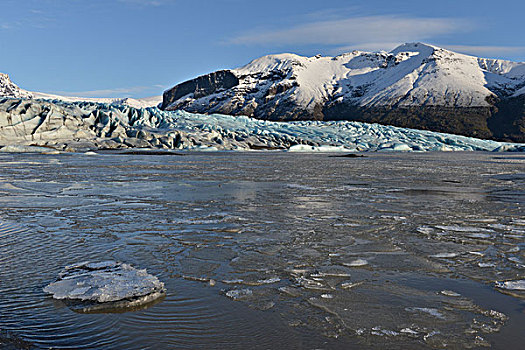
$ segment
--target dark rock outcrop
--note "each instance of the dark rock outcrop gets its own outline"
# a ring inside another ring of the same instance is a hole
[[[231,88],[239,84],[239,80],[230,70],[222,70],[211,73],[180,84],[171,89],[164,92],[162,106],[161,104],[161,109],[166,109],[174,102],[187,95],[191,94],[194,99],[213,94],[219,91],[223,91]]]
[[[495,139],[506,141],[525,143],[525,94],[520,96],[511,98],[505,99],[497,103],[495,112],[491,114],[487,121],[488,127],[492,132]]]

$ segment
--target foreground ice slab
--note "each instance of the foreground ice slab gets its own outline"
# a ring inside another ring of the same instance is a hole
[[[87,311],[116,308],[134,307],[148,303],[163,296],[165,292],[164,285],[158,278],[147,273],[145,269],[139,270],[127,264],[111,261],[96,263],[86,262],[68,266],[61,272],[58,279],[44,288],[44,292],[51,294],[56,299],[77,302],[81,302],[80,310]]]

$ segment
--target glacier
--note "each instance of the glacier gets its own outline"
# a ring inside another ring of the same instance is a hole
[[[242,116],[191,113],[183,111],[165,111],[155,107],[142,108],[104,103],[51,101],[17,98],[2,98],[0,105],[0,151],[26,152],[67,151],[83,152],[110,149],[127,149],[132,148],[205,151],[214,150],[279,150],[307,152],[362,152],[379,151],[383,152],[432,151],[525,151],[525,144],[502,142],[428,131],[350,121],[312,121],[274,122]]]

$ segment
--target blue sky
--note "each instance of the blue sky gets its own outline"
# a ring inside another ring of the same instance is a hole
[[[163,90],[177,83],[214,70],[241,66],[260,56],[271,53],[291,52],[303,55],[333,55],[354,49],[371,50],[389,50],[404,42],[420,41],[479,56],[525,61],[525,30],[523,24],[525,1],[446,0],[436,1],[412,0],[405,1],[371,0],[363,1],[319,0],[101,0],[0,0],[0,72],[8,73],[19,86],[29,90],[90,97],[108,97],[119,96],[142,97],[161,94]]]

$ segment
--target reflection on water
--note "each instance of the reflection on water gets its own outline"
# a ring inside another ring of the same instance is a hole
[[[324,155],[218,153],[214,154],[191,154],[181,157],[109,154],[96,156],[72,155],[24,155],[8,154],[0,156],[0,293],[0,345],[4,333],[40,348],[268,348],[277,345],[283,348],[454,348],[491,346],[515,348],[525,340],[522,330],[525,325],[523,294],[495,289],[495,281],[522,280],[525,263],[524,177],[522,156],[504,157],[478,153],[372,154],[365,158],[335,158]],[[122,261],[147,270],[166,284],[167,297],[149,308],[120,313],[82,314],[73,312],[65,303],[53,300],[41,290],[67,265],[84,261]]]

